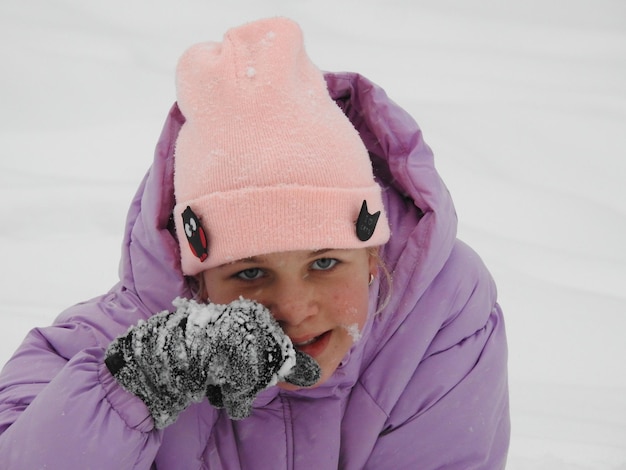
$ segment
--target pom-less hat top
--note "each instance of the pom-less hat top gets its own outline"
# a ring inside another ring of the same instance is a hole
[[[221,43],[211,42],[194,45],[183,54],[177,68],[177,98],[179,107],[186,120],[180,131],[175,147],[175,219],[184,274],[194,275],[206,269],[248,257],[282,251],[357,248],[383,244],[389,239],[389,231],[379,186],[374,180],[368,153],[356,130],[329,95],[321,71],[313,65],[305,52],[301,30],[297,24],[287,18],[272,18],[251,23],[229,30]],[[381,214],[369,218],[367,212]]]

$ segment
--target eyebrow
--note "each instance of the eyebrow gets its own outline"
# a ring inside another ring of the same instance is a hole
[[[317,250],[310,252],[309,256],[311,257],[318,256],[325,253],[332,251],[334,250],[330,248],[327,248],[323,249]]]
[[[259,256],[255,256],[243,258],[228,264],[233,264],[242,262],[245,263],[260,263],[263,259],[263,255]],[[307,258],[312,258],[326,253],[335,250],[331,248],[323,248],[325,249],[315,250],[308,253]]]

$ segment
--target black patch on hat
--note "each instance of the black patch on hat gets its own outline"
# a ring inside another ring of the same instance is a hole
[[[365,199],[362,204],[360,212],[356,222],[356,234],[360,241],[367,241],[372,237],[379,218],[381,212],[379,211],[373,214],[368,213],[367,203]]]
[[[190,207],[188,206],[182,213],[183,224],[186,237],[190,248],[193,254],[202,262],[206,260],[208,256],[208,243],[206,233],[200,223],[199,219]]]

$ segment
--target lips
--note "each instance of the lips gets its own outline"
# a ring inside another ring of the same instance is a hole
[[[297,338],[291,340],[295,348],[313,357],[319,356],[326,348],[330,340],[332,331],[330,330],[325,332],[320,335],[303,339]]]
[[[308,340],[300,342],[294,343],[293,343],[295,347],[303,347],[313,343],[318,340],[319,337],[317,336]]]

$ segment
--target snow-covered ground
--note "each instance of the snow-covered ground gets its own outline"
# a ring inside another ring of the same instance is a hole
[[[287,15],[302,23],[310,55],[322,69],[359,71],[380,84],[416,117],[437,157],[438,166],[454,197],[460,219],[460,237],[479,251],[496,277],[508,324],[513,435],[508,469],[626,469],[626,29],[626,3],[621,0],[332,0],[176,0],[86,2],[82,0],[2,0],[0,7],[0,339],[0,364],[7,360],[30,328],[48,324],[65,307],[103,292],[115,282],[119,249],[127,205],[152,157],[152,151],[166,113],[174,99],[173,70],[179,54],[191,43],[220,38],[227,28],[262,16]]]

